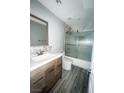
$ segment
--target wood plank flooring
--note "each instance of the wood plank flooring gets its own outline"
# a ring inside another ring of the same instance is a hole
[[[63,70],[62,78],[61,78],[49,93],[89,93],[87,92],[88,84],[88,71],[78,67],[74,66],[72,66],[72,70],[70,71]]]

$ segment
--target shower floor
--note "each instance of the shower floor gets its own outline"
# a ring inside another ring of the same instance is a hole
[[[53,88],[49,93],[89,93],[87,92],[88,86],[88,71],[78,67],[74,66],[72,66],[72,70],[70,71],[63,70],[62,75],[62,77]]]

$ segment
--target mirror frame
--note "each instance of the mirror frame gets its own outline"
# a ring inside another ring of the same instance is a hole
[[[45,23],[47,27],[47,30],[49,34],[48,28],[48,22],[38,17],[31,13],[30,12],[30,17],[32,17],[36,18],[36,19],[41,21]],[[49,38],[48,39],[48,41],[46,45],[50,44],[49,43]],[[49,37],[49,36],[50,35],[48,34],[48,38]],[[30,40],[30,42],[31,42],[31,41]],[[44,45],[43,44],[43,46],[44,46]]]

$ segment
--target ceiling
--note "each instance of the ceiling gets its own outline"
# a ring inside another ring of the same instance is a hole
[[[94,1],[92,0],[61,0],[62,2],[61,6],[60,4],[59,6],[56,2],[56,0],[37,0],[41,3],[46,7],[58,17],[62,20],[67,24],[72,27],[73,30],[76,31],[77,31],[77,28],[79,32],[86,31],[93,31],[94,27]]]

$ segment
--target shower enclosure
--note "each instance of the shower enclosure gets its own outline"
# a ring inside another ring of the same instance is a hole
[[[93,33],[95,32],[91,31],[86,31],[88,32],[66,32],[65,39],[65,55],[71,57],[79,59],[85,60],[89,62],[91,61],[92,54],[93,40]]]

